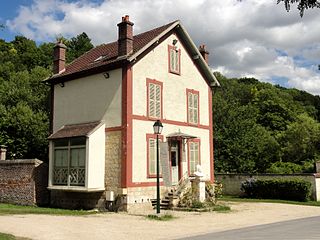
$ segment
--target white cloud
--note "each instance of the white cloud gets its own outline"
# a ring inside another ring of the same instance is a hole
[[[13,19],[7,21],[8,28],[35,40],[42,41],[54,40],[55,36],[61,34],[67,37],[73,36],[85,32],[91,37],[94,44],[117,40],[117,30],[116,25],[124,14],[129,14],[131,19],[135,24],[133,30],[137,33],[165,24],[176,19],[180,19],[197,45],[205,43],[210,51],[210,63],[214,70],[218,70],[227,76],[254,76],[264,81],[272,81],[273,76],[283,77],[289,79],[288,85],[311,92],[315,94],[320,94],[320,71],[317,70],[316,65],[320,55],[319,29],[320,16],[317,9],[307,10],[303,18],[300,18],[299,13],[294,7],[288,14],[282,4],[276,5],[275,1],[265,0],[244,0],[240,2],[236,0],[144,0],[106,0],[99,3],[93,3],[88,0],[71,1],[59,0],[34,0],[33,5],[26,7],[21,7],[17,16]]]

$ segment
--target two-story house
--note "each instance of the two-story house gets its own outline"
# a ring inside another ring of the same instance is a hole
[[[88,208],[103,205],[106,197],[112,200],[112,196],[120,196],[126,206],[137,203],[145,203],[156,197],[156,136],[153,132],[153,125],[156,120],[160,119],[164,127],[159,140],[167,143],[168,157],[160,161],[167,161],[172,185],[176,185],[183,176],[193,174],[196,170],[197,164],[201,165],[205,178],[213,183],[214,178],[212,110],[212,88],[219,85],[208,65],[208,53],[203,45],[198,49],[179,20],[137,35],[133,35],[133,24],[126,15],[118,25],[118,41],[100,45],[87,52],[65,67],[65,56],[66,48],[63,43],[57,43],[54,49],[54,75],[45,81],[51,85],[52,108],[51,119],[52,133],[49,138],[49,184],[48,188],[51,192],[51,204],[55,206],[77,208]],[[166,188],[161,180],[162,194]]]

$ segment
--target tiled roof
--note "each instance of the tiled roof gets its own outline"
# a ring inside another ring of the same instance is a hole
[[[51,135],[50,135],[48,139],[53,140],[51,139],[68,138],[73,137],[86,136],[100,124],[101,122],[97,121],[99,122],[94,122],[78,124],[66,125]]]
[[[72,74],[77,72],[91,69],[114,63],[122,59],[118,59],[118,42],[117,41],[106,44],[102,44],[90,50],[78,58],[73,61],[73,62],[66,66],[66,70],[62,73],[58,75],[54,75],[51,79],[52,79]],[[171,22],[171,23],[137,35],[133,36],[133,51],[132,55],[136,53],[158,36],[175,22]],[[102,60],[97,60],[100,56]]]

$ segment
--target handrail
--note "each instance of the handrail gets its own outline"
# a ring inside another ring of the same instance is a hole
[[[182,189],[190,182],[188,171],[187,170],[179,181],[177,185],[174,189],[173,193],[176,194],[180,194]]]

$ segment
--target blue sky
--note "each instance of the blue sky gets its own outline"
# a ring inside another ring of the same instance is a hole
[[[276,0],[244,0],[240,1],[234,0],[114,0],[2,0],[0,10],[0,23],[5,24],[5,29],[0,32],[0,38],[10,41],[17,35],[23,35],[40,43],[44,41],[53,41],[58,36],[72,37],[83,32],[87,33],[95,45],[116,40],[117,34],[117,24],[123,15],[128,14],[134,23],[134,32],[139,33],[175,20],[179,18],[197,45],[206,44],[210,54],[209,63],[214,71],[219,71],[229,77],[255,77],[260,80],[277,84],[287,87],[294,87],[320,96],[320,72],[317,66],[320,62],[320,30],[319,26],[320,18],[319,9],[307,10],[301,19],[298,11],[294,5],[289,13],[285,11],[283,4],[276,5]]]

